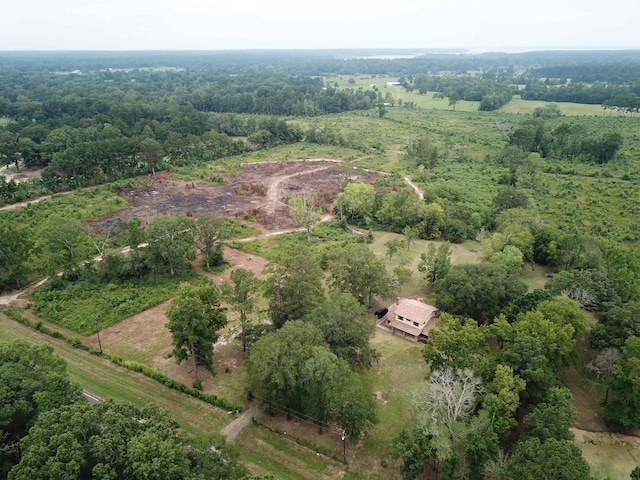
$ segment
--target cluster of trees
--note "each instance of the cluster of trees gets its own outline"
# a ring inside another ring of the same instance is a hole
[[[89,273],[93,280],[114,281],[118,282],[142,279],[148,274],[173,276],[190,268],[197,251],[201,252],[207,269],[224,264],[221,241],[234,233],[237,224],[230,220],[203,215],[196,220],[186,216],[163,216],[154,218],[145,226],[135,217],[126,222],[116,218],[101,234],[97,234],[89,227],[74,219],[58,214],[51,214],[45,219],[36,218],[31,212],[24,215],[5,215],[0,220],[0,289],[18,289],[34,276],[52,275],[64,269],[64,279],[81,279]],[[98,256],[97,271],[89,264],[81,264],[85,259]],[[127,246],[125,253],[112,250]]]
[[[546,112],[541,112],[540,116],[523,122],[513,129],[509,137],[509,144],[522,150],[525,154],[536,153],[545,158],[564,159],[584,161],[601,164],[613,161],[623,144],[623,136],[618,132],[590,132],[582,125],[578,124],[562,123],[555,128],[551,128],[543,117]],[[523,158],[518,159],[516,151],[509,151],[504,159],[510,162],[523,162]],[[517,158],[509,158],[509,154],[514,156]]]
[[[406,479],[423,478],[427,472],[439,478],[518,478],[590,479],[589,469],[569,430],[577,416],[571,405],[571,393],[559,384],[558,369],[569,364],[573,358],[576,338],[587,330],[586,316],[577,303],[562,297],[531,303],[510,321],[504,316],[498,316],[488,325],[478,323],[475,319],[445,314],[441,317],[438,329],[431,332],[429,341],[424,351],[424,357],[432,369],[425,386],[414,392],[415,423],[393,440],[396,454],[402,461],[401,472]]]
[[[264,293],[269,305],[268,311],[276,331],[269,333],[251,345],[249,376],[252,393],[264,408],[311,420],[321,430],[333,423],[337,424],[352,442],[356,442],[369,426],[377,420],[371,384],[360,374],[378,360],[379,355],[368,343],[374,331],[374,322],[363,305],[371,303],[374,296],[388,294],[389,278],[384,265],[364,243],[351,241],[320,252],[306,241],[287,242],[274,250],[264,271],[270,275],[264,282]],[[328,296],[326,291],[322,266],[328,270]]]
[[[539,78],[560,79],[566,79],[570,78],[572,82],[581,82],[589,84],[594,84],[598,82],[607,82],[611,84],[624,85],[633,85],[637,80],[640,70],[640,66],[637,62],[629,61],[619,62],[614,59],[607,59],[610,61],[604,62],[605,58],[595,60],[579,64],[575,63],[541,67],[531,71],[531,75]]]
[[[628,86],[624,84],[617,85],[604,82],[584,83],[575,80],[561,85],[549,85],[541,81],[528,83],[520,92],[522,98],[526,100],[541,100],[551,102],[569,102],[587,104],[606,105],[619,108],[630,113],[637,113],[640,108],[640,85]]]
[[[444,238],[449,241],[458,243],[468,238],[474,238],[483,223],[482,215],[442,198],[434,198],[431,202],[422,201],[411,191],[404,189],[402,179],[395,183],[401,187],[392,189],[381,188],[376,191],[373,186],[354,182],[347,184],[336,201],[336,212],[351,223],[368,227],[376,226],[383,229],[401,233],[407,228],[415,232],[415,236],[426,239]]]
[[[31,180],[19,186],[3,178],[0,182],[0,194],[5,202],[19,201],[28,194],[25,189],[57,191],[104,183],[163,170],[173,165],[181,165],[225,157],[256,149],[270,148],[283,143],[294,143],[303,139],[303,133],[300,129],[274,117],[256,118],[242,118],[224,115],[212,119],[190,107],[182,107],[163,114],[161,120],[145,118],[142,113],[128,121],[95,117],[84,118],[77,122],[68,122],[51,129],[47,125],[13,121],[0,129],[0,158],[3,164],[30,167],[45,167],[40,180]],[[248,140],[232,140],[228,135],[245,135]]]
[[[52,127],[100,115],[111,121],[123,121],[130,124],[136,119],[161,120],[162,113],[176,108],[178,102],[189,106],[200,112],[230,112],[263,115],[311,116],[370,108],[378,96],[373,90],[355,89],[337,89],[324,83],[322,79],[288,74],[272,75],[253,71],[239,75],[211,71],[189,72],[110,71],[100,70],[74,75],[63,75],[41,72],[16,74],[12,80],[20,82],[13,90],[4,83],[0,83],[0,91],[2,114],[20,121],[32,119]],[[174,106],[161,106],[160,101],[170,101]],[[122,105],[122,97],[127,97],[129,105]],[[32,83],[43,82],[36,89]],[[103,89],[105,84],[109,84],[108,92]],[[180,90],[175,89],[176,84],[182,85]]]
[[[634,413],[640,399],[636,383],[638,354],[637,345],[640,329],[638,318],[640,291],[640,259],[634,248],[600,236],[595,231],[589,234],[573,212],[559,218],[547,219],[532,206],[532,200],[541,186],[540,175],[546,158],[571,158],[579,148],[597,162],[611,159],[619,147],[615,138],[616,147],[604,154],[595,145],[620,136],[616,134],[602,134],[595,137],[586,136],[580,126],[563,124],[555,131],[548,128],[543,116],[554,111],[550,110],[514,129],[510,139],[511,145],[498,155],[497,162],[509,171],[500,182],[506,184],[494,198],[494,213],[488,225],[492,232],[484,232],[482,252],[485,263],[478,265],[450,266],[448,245],[444,244],[437,250],[434,246],[422,256],[421,269],[436,295],[436,305],[447,312],[469,318],[482,325],[491,323],[501,315],[505,315],[507,323],[496,320],[491,328],[510,324],[516,326],[526,313],[536,309],[542,310],[547,321],[570,322],[575,334],[557,332],[548,338],[564,359],[551,361],[557,368],[572,359],[571,346],[560,347],[559,338],[572,338],[586,330],[581,309],[593,312],[598,321],[589,333],[589,344],[601,352],[589,366],[606,390],[603,415],[607,422],[628,428],[638,425],[638,417]],[[526,262],[535,262],[559,271],[543,289],[528,293],[517,277]],[[517,349],[526,354],[531,372],[530,379],[520,373],[532,390],[527,395],[533,398],[535,392],[547,389],[555,375],[549,372],[543,374],[542,363],[534,366],[535,353],[527,350],[534,342],[526,338]],[[555,296],[563,296],[554,300],[557,320],[550,318],[549,303]],[[516,352],[509,354],[510,366],[515,369]],[[550,360],[551,352],[541,357],[543,363]],[[523,331],[516,336],[524,338]]]
[[[53,352],[53,348],[46,344],[35,346],[21,341],[0,346],[0,376],[2,380],[1,398],[3,407],[0,413],[0,476],[11,480],[80,479],[90,478],[131,479],[187,479],[200,480],[217,478],[234,479],[262,478],[249,476],[245,468],[237,464],[237,456],[221,443],[209,444],[206,440],[187,437],[168,413],[152,403],[140,408],[124,402],[106,401],[90,404],[83,398],[81,388],[67,379],[65,362]]]
[[[194,360],[195,385],[200,388],[201,384],[198,373],[198,365],[203,365],[211,371],[213,364],[213,346],[219,336],[218,331],[227,324],[227,319],[221,304],[221,292],[212,282],[203,281],[201,285],[194,285],[187,283],[180,284],[177,292],[177,296],[172,302],[167,311],[168,322],[167,327],[171,332],[174,346],[173,355],[178,364],[190,357]]]

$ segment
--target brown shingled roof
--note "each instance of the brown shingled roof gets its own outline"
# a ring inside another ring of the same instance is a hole
[[[405,318],[422,324],[428,320],[438,309],[435,307],[421,302],[417,300],[402,298],[398,300],[398,305],[393,304],[396,308],[394,313]]]
[[[416,337],[418,337],[421,333],[425,334],[436,326],[436,321],[439,316],[437,308],[413,299],[401,298],[388,307],[389,310],[385,316],[388,321],[388,326],[400,330]],[[416,327],[397,320],[396,315],[401,316],[406,319],[419,322],[419,323],[426,322],[426,324]]]

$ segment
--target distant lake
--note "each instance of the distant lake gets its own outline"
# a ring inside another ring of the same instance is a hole
[[[386,55],[382,54],[380,55],[362,56],[358,56],[350,57],[348,58],[359,59],[375,59],[384,60],[405,59],[410,59],[415,58],[424,54],[395,54],[397,55],[392,54]]]

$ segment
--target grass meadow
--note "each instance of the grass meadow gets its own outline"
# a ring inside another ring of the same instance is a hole
[[[596,116],[611,117],[626,116],[630,118],[631,114],[627,113],[620,115],[617,112],[613,113],[610,111],[605,112],[601,105],[596,105],[580,104],[568,102],[557,102],[556,104],[559,108],[562,114],[566,116]],[[549,102],[533,100],[523,100],[517,94],[512,100],[499,109],[499,112],[519,114],[533,114],[534,110],[548,104]]]

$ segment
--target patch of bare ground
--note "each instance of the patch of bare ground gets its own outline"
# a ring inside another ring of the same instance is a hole
[[[225,259],[231,266],[220,274],[213,274],[205,272],[202,267],[202,261],[199,255],[193,263],[194,269],[199,273],[205,275],[219,285],[224,281],[230,282],[230,276],[232,271],[236,269],[241,268],[252,271],[258,278],[263,279],[267,277],[262,273],[267,263],[264,258],[256,255],[247,253],[231,248],[223,247]]]
[[[124,189],[118,193],[127,200],[129,207],[114,214],[107,215],[92,224],[96,230],[105,230],[117,217],[126,220],[135,217],[140,218],[145,225],[153,218],[160,215],[185,215],[196,217],[203,215],[241,219],[247,214],[256,217],[258,225],[266,231],[271,231],[295,227],[295,223],[290,219],[288,206],[283,202],[287,197],[308,190],[320,192],[322,200],[328,207],[347,179],[369,182],[378,177],[377,173],[360,170],[331,159],[308,159],[283,163],[277,162],[265,162],[242,165],[242,173],[232,176],[225,185],[213,186],[196,181],[184,181],[173,178],[166,172],[146,177],[152,186],[133,189]]]
[[[4,176],[8,180],[13,180],[18,183],[25,181],[31,178],[40,178],[43,168],[25,167],[19,170],[15,170],[15,167],[10,167],[5,166],[0,168],[0,175]]]

